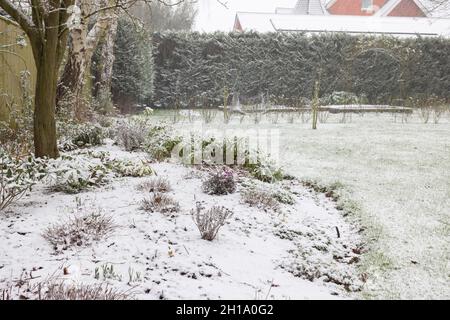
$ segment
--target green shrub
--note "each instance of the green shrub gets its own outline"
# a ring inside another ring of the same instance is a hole
[[[14,202],[18,200],[38,182],[47,175],[47,167],[46,160],[34,158],[32,155],[22,158],[15,158],[10,155],[0,146],[0,212],[5,209]]]
[[[172,128],[166,124],[157,124],[151,128],[148,134],[145,145],[145,151],[149,153],[152,158],[157,161],[161,161],[171,157],[172,151],[176,146],[183,142],[183,138],[181,136],[175,135]]]
[[[112,176],[108,169],[104,166],[100,164],[94,165],[88,163],[87,167],[65,164],[66,166],[58,170],[54,171],[54,182],[51,189],[56,192],[62,192],[70,194],[75,194],[89,189],[93,187],[97,187],[105,185],[111,180]]]
[[[91,188],[103,186],[110,182],[113,178],[122,177],[142,177],[155,174],[153,170],[148,164],[141,161],[123,160],[110,158],[108,152],[95,152],[89,151],[82,155],[76,157],[70,156],[64,156],[59,159],[50,161],[52,170],[50,176],[52,183],[51,190],[58,192],[63,192],[73,194],[87,190]]]
[[[370,103],[387,103],[397,98],[404,99],[409,96],[420,93],[433,94],[448,100],[450,96],[450,77],[448,77],[450,44],[449,39],[425,37],[407,38],[368,36],[357,36],[340,33],[315,35],[311,36],[300,33],[226,33],[167,32],[153,34],[154,58],[154,104],[163,107],[172,107],[178,105],[193,107],[201,96],[202,107],[224,105],[224,89],[231,86],[238,93],[242,104],[253,105],[255,98],[269,90],[270,101],[285,105],[298,106],[295,100],[301,97],[312,98],[315,82],[320,69],[321,97],[345,90],[354,93],[359,97],[365,95]],[[227,102],[231,105],[232,93]]]
[[[130,160],[126,161],[116,159],[104,161],[104,165],[109,169],[118,175],[122,177],[141,177],[153,175],[154,173],[153,169],[147,164],[141,161],[137,162]]]
[[[103,144],[103,141],[105,137],[105,133],[103,128],[99,124],[87,123],[79,124],[67,122],[58,123],[60,136],[59,148],[64,151],[69,151],[81,148],[96,146]]]

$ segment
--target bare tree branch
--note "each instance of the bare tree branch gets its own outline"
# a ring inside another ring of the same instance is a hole
[[[35,27],[32,21],[22,10],[15,5],[9,0],[0,0],[0,7],[4,9],[6,13],[10,15],[21,27],[27,34],[30,38],[35,36],[36,34],[34,27]]]

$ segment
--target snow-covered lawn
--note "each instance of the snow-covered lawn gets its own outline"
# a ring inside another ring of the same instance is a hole
[[[368,298],[445,298],[450,299],[450,228],[450,121],[448,112],[439,124],[429,123],[424,125],[416,114],[406,123],[401,123],[401,115],[395,122],[391,114],[379,114],[353,115],[351,122],[341,123],[342,115],[333,115],[315,131],[310,129],[310,124],[302,123],[299,118],[292,124],[280,117],[278,124],[273,124],[264,119],[260,124],[252,124],[252,117],[241,124],[237,118],[224,128],[278,128],[281,135],[281,160],[285,169],[300,178],[316,180],[326,185],[338,182],[343,185],[341,200],[353,209],[355,218],[366,228],[365,239],[370,242],[371,250],[365,256],[359,269],[369,276],[361,297]],[[189,123],[180,123],[178,128],[191,130],[193,125]],[[218,128],[217,124],[202,125],[203,129]],[[216,121],[222,116],[218,113]]]
[[[74,195],[50,191],[47,186],[40,184],[28,195],[0,215],[0,291],[5,288],[15,298],[36,298],[36,284],[48,280],[53,282],[62,280],[67,284],[93,284],[106,281],[112,288],[132,294],[134,298],[145,299],[327,299],[356,297],[345,289],[355,290],[362,285],[355,265],[359,261],[360,237],[356,227],[346,221],[332,200],[305,188],[302,184],[293,179],[282,183],[294,194],[295,205],[283,204],[278,212],[265,211],[243,203],[240,190],[244,187],[240,184],[236,193],[223,196],[208,195],[202,192],[201,183],[205,173],[194,168],[171,163],[156,163],[151,165],[159,177],[167,177],[173,189],[169,194],[180,203],[180,212],[167,214],[146,212],[140,209],[141,202],[148,194],[136,187],[152,178],[116,178],[108,185]],[[105,239],[95,242],[88,246],[73,247],[58,252],[41,236],[49,226],[62,223],[72,217],[74,208],[78,208],[78,214],[91,212],[109,215],[117,228]],[[212,242],[202,240],[190,213],[198,201],[207,208],[217,205],[226,207],[235,213]],[[119,159],[143,159],[146,154],[125,152],[110,143],[95,150],[109,152],[111,157]],[[31,292],[26,289],[31,285]]]

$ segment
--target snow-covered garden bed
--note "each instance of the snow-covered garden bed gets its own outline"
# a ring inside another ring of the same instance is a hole
[[[69,174],[78,165],[90,168],[94,165],[110,168],[101,184],[92,183],[79,192],[55,187],[55,181],[51,179],[38,183],[28,195],[0,213],[0,298],[21,299],[84,297],[120,299],[301,299],[345,297],[352,298],[352,292],[360,290],[365,276],[359,275],[356,268],[362,249],[358,229],[344,220],[333,199],[313,191],[294,179],[271,183],[261,182],[243,171],[230,169],[235,185],[230,194],[215,195],[205,189],[205,180],[210,179],[212,167],[196,167],[167,162],[147,163],[148,154],[141,152],[127,152],[106,139],[106,145],[68,153],[66,159],[59,160],[58,166],[66,168],[65,175]],[[201,207],[201,214],[212,208],[225,208],[230,214],[212,241],[203,240],[195,221],[196,207]],[[111,163],[144,163],[150,170],[133,174],[126,170],[117,170],[117,166],[107,166]],[[155,195],[163,198],[163,202],[155,202]],[[164,210],[167,198],[170,203],[169,209]]]

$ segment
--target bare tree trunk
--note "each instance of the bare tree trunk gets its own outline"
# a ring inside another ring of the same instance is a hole
[[[44,157],[57,158],[59,155],[57,144],[57,138],[55,114],[56,96],[59,67],[63,56],[67,39],[67,32],[60,32],[58,27],[63,17],[58,11],[54,10],[48,14],[46,22],[49,26],[45,31],[45,41],[37,42],[36,39],[31,38],[33,52],[37,70],[37,74],[35,96],[34,123],[34,137],[35,155],[38,157]]]
[[[319,81],[316,81],[315,83],[313,100],[312,103],[312,129],[315,130],[317,129],[318,116],[319,100],[319,95],[320,87]]]
[[[65,65],[64,70],[58,85],[57,98],[57,106],[60,107],[64,103],[73,106],[73,110],[76,115],[81,110],[81,92],[84,78],[85,58],[85,49],[86,29],[84,25],[71,31],[69,41],[68,60]]]
[[[110,92],[111,88],[112,74],[113,70],[113,66],[115,59],[114,50],[114,46],[117,33],[118,21],[116,18],[111,24],[109,29],[106,35],[105,43],[102,49],[101,55],[103,63],[102,63],[99,82],[99,92]]]
[[[72,106],[77,119],[81,119],[85,110],[83,95],[87,77],[89,76],[92,57],[96,47],[100,39],[103,35],[109,24],[115,20],[115,16],[112,9],[110,10],[102,10],[98,15],[96,22],[92,28],[88,31],[88,21],[84,21],[76,28],[71,31],[69,51],[68,55],[69,59],[66,64],[61,80],[58,86],[58,96],[57,100],[59,105],[63,102],[67,103]],[[89,0],[80,0],[80,7],[82,12],[82,16],[86,16],[94,9],[91,5]],[[101,6],[112,5],[113,0],[101,1]]]
[[[54,62],[49,59],[44,55],[43,59],[37,66],[37,77],[35,93],[34,131],[35,156],[40,157],[47,156],[53,158],[57,158],[59,155],[57,144],[55,113],[56,88],[58,73],[58,69]]]

